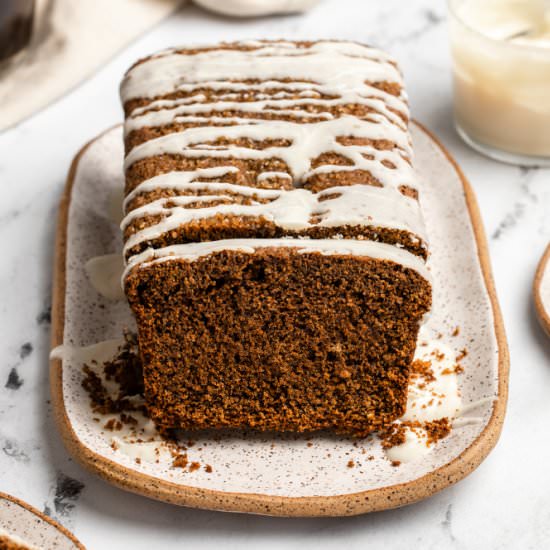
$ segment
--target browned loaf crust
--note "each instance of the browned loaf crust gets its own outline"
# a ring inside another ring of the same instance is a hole
[[[136,69],[156,60],[153,56],[134,65],[121,88],[126,117],[126,221],[123,225],[127,269],[124,287],[137,322],[148,407],[155,422],[162,427],[191,429],[232,428],[304,432],[326,429],[342,434],[365,435],[404,414],[409,368],[414,352],[419,324],[431,305],[431,286],[422,270],[410,266],[424,263],[428,253],[424,235],[403,225],[377,224],[375,218],[347,224],[344,217],[326,224],[326,213],[317,206],[305,224],[287,224],[261,208],[275,202],[265,191],[290,192],[298,188],[311,192],[307,200],[334,210],[348,188],[395,188],[396,208],[401,199],[414,206],[419,197],[416,185],[405,177],[411,162],[410,147],[394,138],[348,130],[336,136],[335,147],[310,158],[308,173],[297,176],[292,155],[287,163],[277,152],[292,145],[292,139],[266,135],[261,139],[223,134],[252,120],[256,127],[274,122],[317,129],[326,121],[380,119],[406,132],[408,112],[400,81],[372,79],[365,73],[367,87],[384,105],[360,97],[357,103],[338,101],[339,95],[328,86],[291,76],[285,78],[243,77],[215,83],[180,75],[181,88],[135,96]],[[177,50],[171,55],[189,58],[205,52],[242,51],[253,57],[259,50],[281,43],[297,51],[316,47],[314,42],[280,43],[252,42],[228,44],[206,49]],[[387,257],[346,252],[346,241],[365,241],[410,257],[411,264]],[[192,178],[187,186],[147,185],[168,174],[229,167],[229,172]],[[218,133],[214,138],[173,148],[164,138],[183,135],[201,128]],[[243,243],[244,250],[229,246],[204,255],[188,255],[188,243]],[[330,255],[314,248],[320,241],[336,243]],[[361,151],[362,158],[383,165],[383,169],[356,159],[345,150]],[[207,184],[230,184],[223,192],[212,192]],[[278,239],[291,239],[297,246],[277,246]],[[183,207],[182,222],[169,225]],[[382,57],[387,72],[394,62]],[[267,100],[265,109],[250,107]],[[233,153],[237,148],[251,155]],[[187,216],[194,209],[198,217]]]

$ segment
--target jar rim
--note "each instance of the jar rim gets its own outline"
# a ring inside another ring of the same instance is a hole
[[[550,61],[550,47],[540,46],[530,44],[520,44],[508,41],[509,40],[491,37],[476,29],[468,23],[461,17],[456,9],[456,5],[460,2],[470,2],[474,0],[447,0],[448,11],[455,21],[462,25],[465,29],[483,40],[493,44],[524,52],[529,51],[544,55],[547,54]]]

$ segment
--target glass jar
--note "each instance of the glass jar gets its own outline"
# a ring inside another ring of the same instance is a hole
[[[454,114],[457,131],[466,142],[475,149],[497,160],[528,166],[550,166],[550,9],[544,0],[449,0],[449,18],[454,88]]]

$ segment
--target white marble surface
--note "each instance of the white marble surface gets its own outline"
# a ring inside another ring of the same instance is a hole
[[[163,548],[332,548],[413,548],[545,548],[550,544],[550,451],[548,394],[550,390],[550,344],[535,321],[531,297],[531,284],[536,264],[550,237],[550,216],[544,214],[550,203],[550,171],[507,166],[482,158],[462,144],[451,126],[450,71],[444,4],[443,0],[378,0],[324,0],[310,14],[243,21],[223,19],[194,8],[186,8],[129,47],[89,80],[43,112],[0,136],[0,236],[3,246],[0,275],[0,489],[45,510],[73,531],[90,550],[104,548],[128,549]],[[512,363],[509,410],[501,441],[486,461],[467,479],[426,501],[403,509],[354,518],[334,519],[275,519],[182,509],[127,494],[86,473],[67,456],[53,423],[48,392],[49,309],[54,230],[57,206],[71,158],[83,143],[122,118],[116,91],[122,73],[134,59],[157,49],[178,43],[230,39],[243,37],[335,37],[366,41],[390,50],[399,60],[405,72],[414,116],[435,132],[455,156],[476,190],[490,244],[495,277],[509,339]]]

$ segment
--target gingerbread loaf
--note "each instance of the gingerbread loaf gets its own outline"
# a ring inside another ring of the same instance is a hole
[[[147,402],[151,417],[163,428],[201,429],[236,428],[300,432],[324,430],[361,436],[384,426],[403,414],[406,403],[408,376],[420,322],[431,307],[431,285],[426,267],[427,241],[418,196],[418,178],[412,166],[408,107],[399,70],[387,53],[353,42],[247,41],[193,49],[170,49],[140,61],[127,72],[120,89],[125,113],[125,217],[122,223],[126,268],[123,284],[137,323]]]

